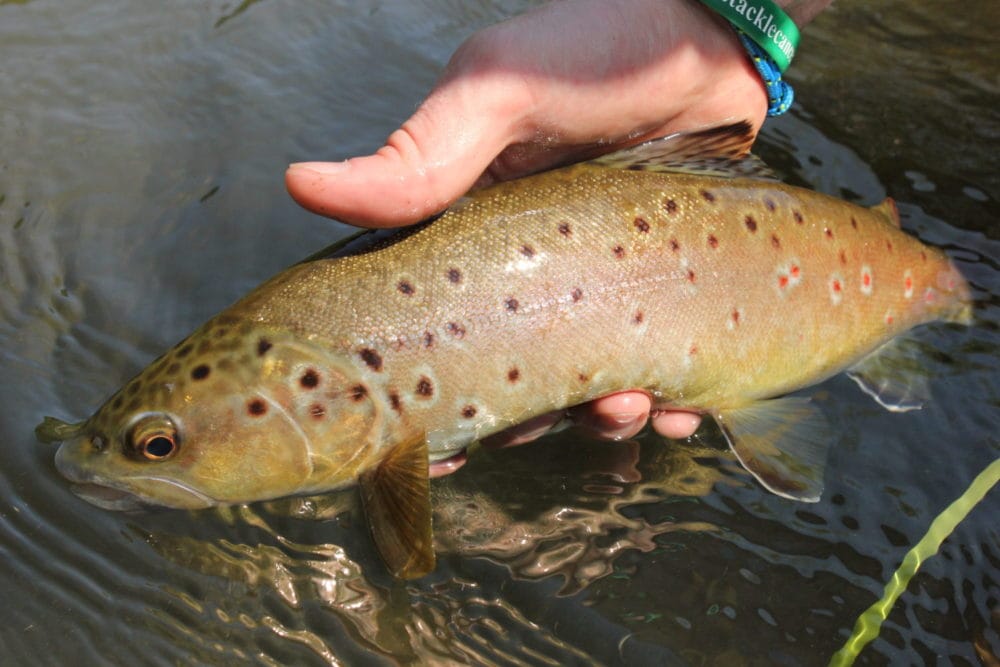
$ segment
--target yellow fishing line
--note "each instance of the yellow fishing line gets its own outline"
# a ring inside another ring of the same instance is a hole
[[[851,636],[840,650],[831,657],[830,667],[839,667],[852,665],[862,649],[878,636],[882,622],[886,619],[894,603],[903,592],[923,561],[936,554],[941,544],[956,527],[1000,479],[1000,457],[977,476],[963,494],[934,519],[924,537],[909,551],[885,588],[883,597],[868,609],[857,619]]]

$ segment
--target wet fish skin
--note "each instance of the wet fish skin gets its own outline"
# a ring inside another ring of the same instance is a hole
[[[341,258],[311,260],[292,267],[265,283],[185,339],[110,398],[57,452],[57,468],[72,481],[108,487],[147,503],[193,508],[329,490],[347,485],[377,469],[400,443],[413,443],[404,467],[453,455],[471,442],[546,412],[633,387],[649,392],[659,405],[709,412],[723,424],[738,455],[737,439],[766,440],[739,426],[768,399],[810,385],[852,366],[897,335],[935,319],[968,319],[969,288],[946,256],[902,232],[891,204],[865,209],[821,194],[771,181],[625,168],[595,160],[474,192],[431,224],[386,247]],[[744,450],[741,460],[771,489],[785,474],[772,472]],[[807,409],[784,403],[776,415],[809,425]],[[160,428],[165,415],[173,430],[166,441],[150,440],[144,430]],[[793,423],[780,439],[801,437]]]

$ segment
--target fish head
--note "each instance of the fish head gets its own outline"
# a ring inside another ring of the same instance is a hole
[[[263,328],[259,324],[215,318],[157,360],[117,392],[87,421],[73,426],[48,420],[37,429],[40,439],[63,441],[56,455],[56,468],[75,485],[74,492],[90,502],[109,509],[130,509],[144,504],[193,509],[329,490],[350,483],[370,464],[370,454],[381,425],[382,412],[358,377],[356,369],[321,346],[286,331]]]

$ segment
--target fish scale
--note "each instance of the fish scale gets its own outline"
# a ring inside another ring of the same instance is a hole
[[[416,577],[433,567],[426,465],[464,450],[471,442],[536,416],[629,388],[647,391],[658,405],[707,413],[717,420],[738,458],[766,488],[793,499],[818,500],[830,432],[817,408],[803,399],[782,396],[846,369],[887,408],[906,409],[919,397],[920,378],[908,375],[890,341],[913,326],[936,319],[968,320],[968,287],[946,256],[902,232],[890,200],[870,210],[772,180],[747,156],[749,125],[740,124],[666,138],[594,160],[477,191],[419,230],[350,255],[313,258],[282,272],[218,315],[125,386],[89,420],[75,426],[48,421],[39,428],[40,438],[64,440],[56,464],[87,499],[110,508],[137,502],[193,507],[326,491],[360,480],[376,543],[394,574]]]

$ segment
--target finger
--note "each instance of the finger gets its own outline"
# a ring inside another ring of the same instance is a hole
[[[440,461],[430,463],[428,471],[430,479],[445,476],[453,473],[462,467],[467,461],[467,452],[464,450],[459,453],[448,458]]]
[[[577,424],[593,432],[599,437],[611,440],[622,440],[632,437],[642,430],[647,420],[652,405],[649,396],[641,392],[629,391],[606,396],[571,410],[571,416]]]
[[[316,213],[362,226],[389,227],[418,222],[444,209],[467,191],[495,158],[515,138],[515,124],[520,115],[517,81],[498,73],[449,78],[442,82],[430,95],[413,116],[388,138],[386,144],[372,155],[339,162],[307,162],[289,165],[285,178],[287,190],[299,204]]]
[[[665,437],[673,439],[684,439],[694,435],[701,423],[701,415],[692,412],[668,410],[654,412],[651,417],[653,427],[656,432]]]
[[[565,417],[565,410],[560,410],[541,415],[483,439],[480,444],[493,448],[501,448],[524,444],[532,441],[542,436]]]

